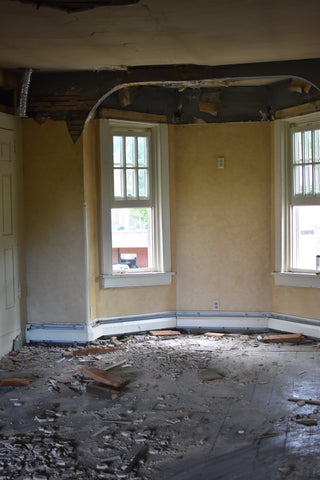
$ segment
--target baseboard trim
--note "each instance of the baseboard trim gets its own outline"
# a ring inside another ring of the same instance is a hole
[[[26,328],[26,342],[71,343],[85,343],[106,336],[140,333],[155,329],[159,330],[176,328],[190,330],[208,330],[228,332],[258,332],[272,330],[293,333],[299,333],[320,340],[320,321],[301,317],[285,315],[271,312],[239,312],[189,311],[179,311],[175,312],[162,312],[130,316],[98,318],[88,325],[82,325],[66,324],[62,325],[28,324]]]

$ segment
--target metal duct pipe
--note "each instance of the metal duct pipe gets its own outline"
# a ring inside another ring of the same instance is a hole
[[[19,103],[18,108],[18,116],[21,117],[26,117],[27,105],[28,96],[30,83],[32,72],[32,68],[30,68],[25,70],[23,78],[22,86],[21,87]]]

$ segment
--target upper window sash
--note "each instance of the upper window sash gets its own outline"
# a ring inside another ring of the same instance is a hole
[[[290,191],[290,198],[289,202],[293,205],[315,205],[320,204],[320,124],[312,124],[308,124],[291,126],[290,131],[291,143],[290,154],[291,184],[289,185]]]
[[[112,139],[112,156],[109,163],[110,174],[112,178],[112,207],[134,206],[147,207],[153,205],[152,156],[151,145],[151,133],[149,130],[139,131],[134,130],[118,131],[111,129]]]

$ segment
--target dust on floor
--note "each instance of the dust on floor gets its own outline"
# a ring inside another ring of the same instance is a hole
[[[22,378],[31,380],[28,386],[1,387],[0,414],[0,479],[44,480],[49,479],[143,479],[148,480],[179,479],[305,479],[320,478],[318,452],[320,437],[320,407],[308,403],[287,401],[291,397],[320,400],[320,350],[315,342],[309,340],[301,344],[262,344],[255,335],[245,336],[206,337],[200,334],[164,338],[144,334],[126,337],[120,350],[73,356],[72,352],[81,346],[25,345],[15,356],[9,355],[1,360],[0,378]],[[80,369],[94,367],[102,370],[119,363],[111,372],[131,381],[111,397],[93,389],[97,382],[82,374]],[[85,346],[112,348],[116,346],[108,339],[102,339]]]

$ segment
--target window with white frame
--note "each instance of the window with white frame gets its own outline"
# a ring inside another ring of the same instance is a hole
[[[100,120],[100,156],[101,178],[102,270],[101,274],[103,288],[127,286],[161,285],[171,283],[170,250],[169,189],[167,131],[167,125],[113,120]]]
[[[320,253],[320,115],[311,116],[295,119],[277,121],[275,125],[275,153],[276,219],[276,284],[293,286],[320,287],[320,275],[317,275],[316,258]]]

